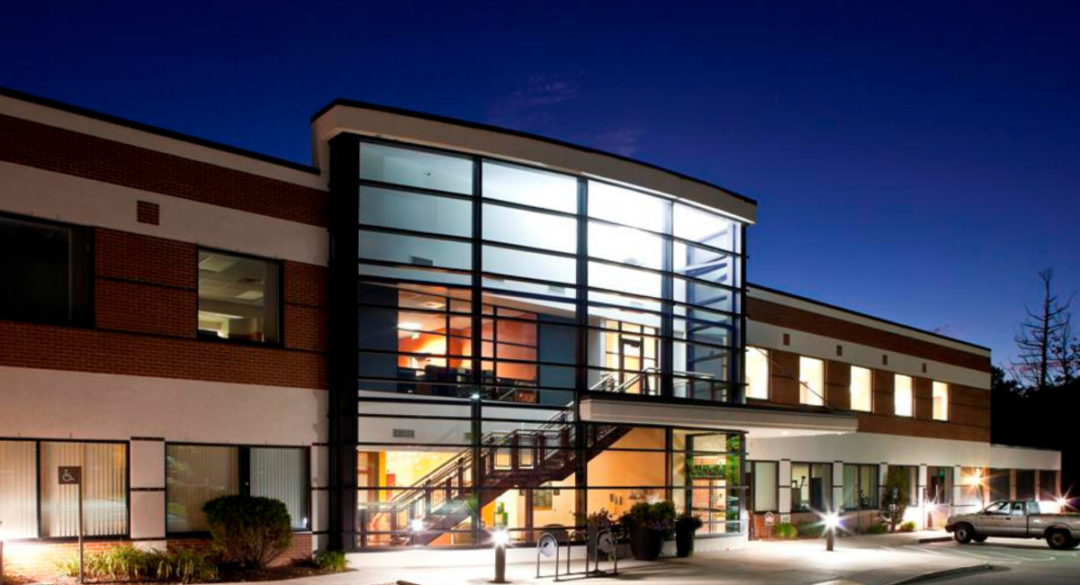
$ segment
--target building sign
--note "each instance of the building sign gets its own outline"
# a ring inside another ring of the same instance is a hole
[[[780,521],[781,519],[781,523],[788,524],[790,524],[791,520],[790,514],[781,514]]]
[[[81,466],[60,466],[58,469],[58,483],[61,485],[81,485]]]
[[[775,517],[772,512],[769,512],[765,515],[765,519],[764,519],[766,527],[772,527],[775,522]]]

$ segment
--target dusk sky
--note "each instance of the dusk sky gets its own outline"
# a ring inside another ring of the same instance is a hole
[[[1063,297],[1080,286],[1080,2],[812,2],[592,3],[580,2],[307,2],[290,5],[261,2],[101,3],[8,2],[0,23],[0,85],[289,160],[310,163],[309,116],[334,98],[344,97],[503,126],[616,152],[720,184],[759,201],[759,223],[750,230],[749,280],[992,347],[996,365],[1015,355],[1013,340],[1027,305],[1038,302],[1037,270],[1054,266]]]

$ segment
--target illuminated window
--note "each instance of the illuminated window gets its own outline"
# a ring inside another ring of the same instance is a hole
[[[949,388],[947,384],[939,382],[934,382],[932,389],[933,419],[941,421],[947,421],[949,417]]]
[[[805,357],[800,357],[799,370],[800,392],[800,404],[819,406],[824,405],[824,361],[817,359]]]
[[[212,251],[200,250],[198,254],[198,328],[200,336],[205,337],[275,343],[280,341],[280,265],[275,262]]]
[[[769,373],[768,350],[754,347],[747,347],[746,352],[746,397],[750,398],[767,400],[769,396]]]
[[[871,370],[862,367],[852,366],[851,371],[850,394],[850,408],[854,410],[868,412],[872,411],[872,375]]]
[[[913,400],[912,377],[897,374],[895,375],[894,392],[894,415],[899,416],[909,417],[913,416]]]

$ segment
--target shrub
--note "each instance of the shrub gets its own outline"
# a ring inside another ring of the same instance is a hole
[[[347,561],[344,551],[338,550],[328,550],[317,552],[314,557],[314,561],[319,568],[326,572],[340,573],[347,570]]]
[[[915,522],[911,521],[907,521],[902,523],[899,528],[899,531],[907,533],[914,532],[916,528]]]
[[[700,517],[694,515],[687,511],[682,513],[676,518],[675,522],[676,532],[693,532],[699,529],[703,526],[703,522]]]
[[[788,522],[784,522],[777,525],[774,532],[775,537],[782,540],[793,540],[797,538],[799,534],[799,532],[795,525]]]
[[[878,534],[884,534],[888,532],[888,526],[884,524],[872,524],[865,529],[865,533],[873,535]]]
[[[672,501],[661,501],[651,504],[642,502],[633,505],[629,511],[621,517],[620,522],[625,528],[634,527],[642,527],[665,532],[669,532],[673,529],[676,516],[675,507]]]
[[[98,553],[85,554],[84,565],[85,576],[90,578],[141,582],[152,581],[180,582],[185,584],[210,582],[218,580],[218,569],[208,558],[208,554],[200,551],[181,549],[169,552],[139,549],[129,545],[111,547]],[[79,569],[77,552],[55,562],[58,572],[61,576],[76,577]]]
[[[907,471],[900,467],[890,467],[886,478],[886,482],[882,494],[881,505],[882,515],[892,531],[896,531],[897,527],[902,521],[907,508],[910,504],[908,494],[909,485]]]
[[[291,521],[285,503],[271,498],[233,495],[219,497],[205,503],[203,507],[215,548],[227,562],[235,562],[246,568],[262,568],[289,548],[292,540]]]
[[[219,572],[217,566],[209,560],[209,553],[191,549],[177,549],[168,553],[158,570],[158,579],[166,581],[178,581],[184,584],[212,582],[219,578]]]
[[[797,531],[798,535],[806,537],[815,538],[820,537],[824,532],[824,525],[820,522],[802,522],[797,525]]]

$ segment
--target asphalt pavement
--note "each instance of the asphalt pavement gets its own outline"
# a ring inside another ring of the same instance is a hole
[[[1080,549],[1061,551],[1051,550],[1043,540],[992,538],[983,543],[962,545],[955,542],[928,544],[915,544],[884,548],[901,552],[909,552],[958,559],[967,559],[975,563],[988,563],[993,570],[924,581],[928,585],[1039,585],[1080,584]]]

